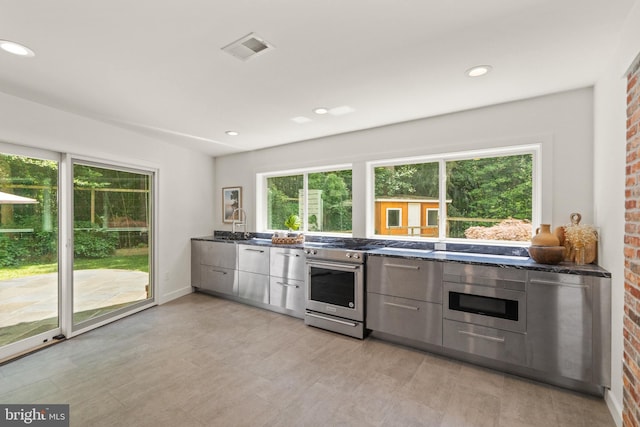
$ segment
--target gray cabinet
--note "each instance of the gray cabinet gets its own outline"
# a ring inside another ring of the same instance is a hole
[[[607,279],[600,279],[596,277],[542,272],[530,272],[527,294],[528,298],[528,321],[527,336],[531,367],[547,373],[586,382],[605,385],[609,385],[610,322],[610,312],[603,313],[602,307],[611,306],[601,299],[608,299],[610,290]]]
[[[194,287],[231,295],[236,295],[236,245],[227,243],[206,241],[199,241],[193,240],[191,243],[192,252],[191,263],[191,285]]]
[[[370,256],[367,261],[367,306],[366,327],[372,330],[431,344],[442,345],[442,264],[434,261],[390,257]]]
[[[272,247],[270,250],[270,272],[269,303],[280,311],[304,319],[305,299],[305,288],[304,284],[305,272],[305,258],[303,250],[299,249]]]
[[[269,303],[269,247],[242,244],[238,244],[238,297],[257,302],[267,304]]]

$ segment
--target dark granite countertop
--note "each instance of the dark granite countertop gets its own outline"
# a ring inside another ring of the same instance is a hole
[[[444,262],[450,262],[483,265],[504,268],[512,268],[548,272],[584,275],[607,278],[611,278],[611,273],[595,264],[579,265],[574,263],[564,262],[556,265],[538,264],[528,256],[527,248],[518,246],[502,246],[461,243],[446,243],[447,251],[435,250],[433,242],[417,242],[413,241],[347,238],[316,236],[306,236],[305,243],[292,245],[272,244],[270,233],[249,233],[246,237],[239,233],[234,234],[227,231],[215,231],[213,235],[192,238],[192,240],[211,241],[235,244],[247,244],[260,246],[298,248],[311,247],[320,244],[328,248],[340,248],[366,251],[369,256],[385,256],[403,258],[423,259]]]

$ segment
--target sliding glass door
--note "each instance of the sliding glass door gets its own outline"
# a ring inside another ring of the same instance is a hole
[[[73,330],[89,326],[148,304],[153,301],[153,289],[150,275],[152,260],[150,248],[152,240],[153,173],[84,162],[73,161],[73,283],[72,290]]]
[[[60,334],[60,303],[58,255],[58,185],[59,155],[34,152],[34,156],[0,153],[0,360],[8,356],[49,341],[55,335]]]

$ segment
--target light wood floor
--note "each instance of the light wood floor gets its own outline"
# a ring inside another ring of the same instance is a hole
[[[362,341],[305,326],[301,320],[201,294],[192,294],[162,306],[153,308],[0,367],[0,403],[70,403],[71,426],[381,426],[615,426],[602,399],[575,393],[369,338]]]

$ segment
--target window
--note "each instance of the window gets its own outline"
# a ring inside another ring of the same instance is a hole
[[[427,157],[370,163],[373,179],[373,225],[374,235],[400,235],[425,238],[529,241],[531,237],[531,224],[534,214],[534,165],[539,146],[524,146],[465,153],[453,153]],[[390,229],[392,210],[407,209],[408,217],[406,224],[398,222],[394,229]]]
[[[438,226],[439,218],[439,214],[438,216],[439,211],[438,209],[428,208],[427,207],[426,212],[427,224],[426,222],[427,227],[436,227]]]
[[[299,231],[308,232],[335,233],[352,233],[352,170],[345,168],[334,167],[329,170],[311,170],[303,171],[293,174],[263,174],[258,176],[259,182],[263,180],[266,190],[266,215],[265,228],[269,230],[281,230],[285,228],[284,223],[289,216],[293,214],[297,215],[303,220]]]
[[[386,208],[386,224],[387,228],[398,227],[402,227],[401,217],[402,219],[402,209],[398,208]]]

